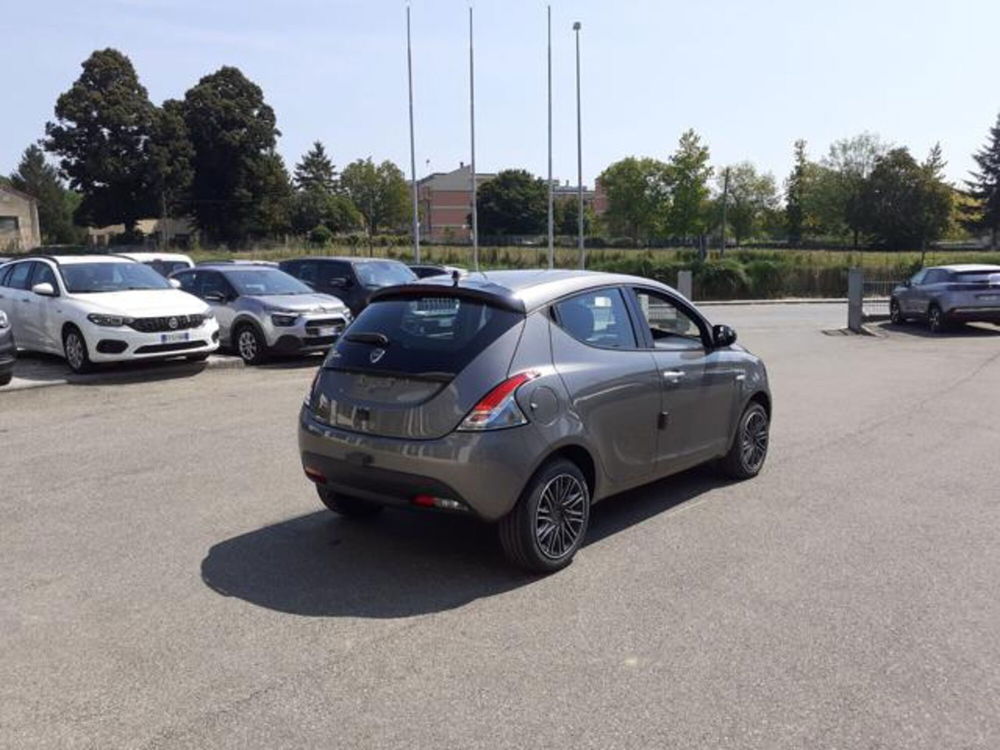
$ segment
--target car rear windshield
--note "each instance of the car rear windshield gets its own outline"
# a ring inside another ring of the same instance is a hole
[[[366,307],[327,356],[326,368],[447,380],[457,374],[499,337],[523,319],[523,315],[478,301],[461,298],[428,296],[377,301]]]
[[[370,288],[378,288],[409,283],[417,279],[416,274],[408,267],[400,263],[389,261],[369,261],[355,264],[355,271],[362,286]]]
[[[951,272],[951,281],[955,282],[964,283],[1000,284],[1000,268],[993,270],[957,271]]]
[[[144,264],[124,261],[120,262],[74,263],[61,265],[60,269],[68,292],[73,293],[100,293],[130,290],[152,290],[172,288],[165,278]]]

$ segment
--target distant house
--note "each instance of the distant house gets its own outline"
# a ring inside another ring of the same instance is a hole
[[[6,185],[0,184],[0,250],[6,251],[15,250],[29,250],[42,244],[36,198]]]
[[[156,218],[149,218],[141,219],[136,222],[136,230],[141,233],[147,242],[159,246],[165,242],[180,247],[188,247],[193,241],[197,231],[189,219],[182,217],[175,218],[169,217],[164,219]],[[125,228],[123,224],[116,224],[102,227],[91,227],[87,229],[88,243],[94,245],[105,246],[111,243],[114,237],[125,233]]]

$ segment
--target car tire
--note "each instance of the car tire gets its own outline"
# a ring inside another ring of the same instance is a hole
[[[741,415],[731,446],[721,462],[721,467],[724,474],[732,479],[741,480],[749,479],[757,475],[762,468],[767,456],[769,440],[769,416],[764,406],[756,401],[751,401]]]
[[[63,334],[63,340],[64,356],[73,373],[84,374],[93,370],[93,364],[90,359],[86,341],[79,329],[74,326],[68,326]]]
[[[317,492],[321,501],[330,511],[349,518],[370,518],[382,513],[383,506],[369,501],[337,493],[325,488],[317,487]]]
[[[258,365],[267,360],[267,346],[263,338],[254,325],[245,322],[235,330],[233,338],[234,345],[237,353],[247,365]]]
[[[941,333],[946,330],[946,324],[943,313],[937,304],[931,304],[928,309],[927,318],[928,322],[928,326],[931,332],[936,334]]]
[[[186,360],[192,362],[203,362],[207,360],[210,356],[210,352],[201,352],[203,353],[192,354],[186,356]]]
[[[551,573],[568,566],[585,539],[588,528],[591,502],[589,484],[577,465],[566,459],[557,459],[546,464],[532,477],[512,511],[499,522],[499,534],[501,545],[508,559],[518,567],[534,573]]]
[[[889,307],[889,314],[890,322],[895,325],[905,324],[907,322],[907,318],[902,312],[901,308],[897,299],[891,297]]]

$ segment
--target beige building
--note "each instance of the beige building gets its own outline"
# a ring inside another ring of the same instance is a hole
[[[193,241],[197,231],[189,219],[183,217],[175,218],[169,217],[165,219],[155,218],[147,218],[138,220],[136,224],[136,230],[142,234],[148,242],[159,245],[163,240],[180,246],[184,246]],[[114,237],[125,232],[124,224],[117,224],[103,227],[91,227],[87,228],[88,243],[96,245],[108,245]]]
[[[8,186],[0,184],[0,252],[5,251],[28,250],[42,245],[36,198]]]

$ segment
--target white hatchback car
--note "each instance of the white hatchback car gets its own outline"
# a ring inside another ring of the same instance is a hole
[[[0,266],[0,307],[10,319],[19,348],[62,355],[74,371],[85,372],[95,363],[183,356],[193,360],[203,360],[219,347],[219,328],[211,309],[201,300],[181,290],[147,265],[118,256],[51,256],[45,255],[15,260]]]

